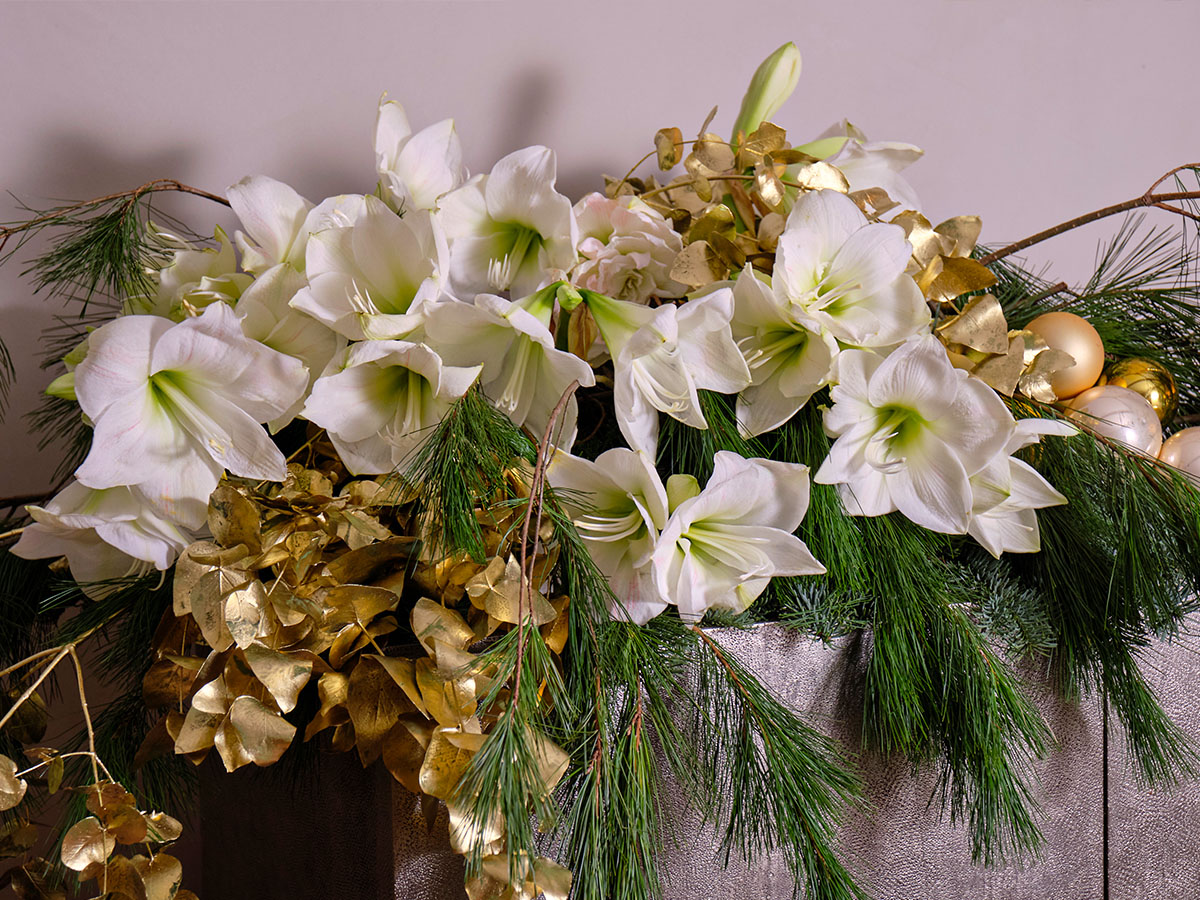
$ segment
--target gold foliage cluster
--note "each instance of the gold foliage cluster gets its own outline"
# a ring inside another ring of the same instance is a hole
[[[684,240],[684,248],[673,265],[670,277],[694,290],[734,276],[748,264],[768,275],[773,271],[777,243],[793,204],[803,192],[826,189],[846,193],[871,222],[886,221],[902,228],[913,250],[907,271],[940,318],[936,331],[956,366],[972,372],[1005,396],[1020,394],[1049,403],[1056,399],[1049,387],[1050,376],[1074,362],[1067,355],[1047,347],[1045,341],[1028,331],[1009,330],[998,302],[989,294],[980,294],[996,284],[996,276],[972,256],[983,226],[978,216],[962,215],[934,225],[918,211],[903,209],[880,187],[851,191],[848,179],[836,166],[791,146],[784,129],[768,121],[737,143],[730,143],[702,127],[696,140],[685,142],[679,127],[660,128],[654,139],[658,168],[667,173],[682,163],[684,172],[659,185],[656,177],[608,179],[608,196],[636,195],[671,221]],[[960,309],[957,299],[972,294]]]
[[[530,472],[524,463],[508,469],[502,496],[481,499],[476,515],[485,537],[486,558],[477,560],[464,553],[432,558],[414,504],[415,496],[396,476],[351,480],[332,461],[324,471],[291,464],[285,483],[260,485],[230,480],[219,485],[210,502],[208,523],[213,539],[194,543],[179,557],[173,587],[174,603],[155,636],[155,661],[143,681],[146,704],[165,712],[142,746],[140,759],[171,751],[198,763],[215,749],[226,769],[275,764],[297,737],[296,712],[303,690],[313,682],[319,707],[304,726],[304,742],[325,734],[334,751],[356,750],[364,767],[379,760],[402,786],[419,795],[431,820],[441,800],[449,806],[451,842],[457,852],[479,854],[486,863],[471,895],[520,898],[571,877],[548,860],[535,861],[526,884],[509,882],[503,821],[479,823],[455,805],[455,787],[511,698],[494,664],[481,655],[482,649],[524,619],[539,629],[547,648],[559,655],[566,643],[568,597],[548,597],[541,591],[558,558],[546,526],[528,567],[532,574],[522,600],[522,572],[516,548]],[[547,795],[566,771],[569,756],[543,735],[532,735],[542,783],[529,789]],[[491,857],[505,860],[503,879],[487,866]]]
[[[107,778],[84,787],[67,789],[84,795],[87,814],[63,833],[59,853],[63,866],[77,873],[81,883],[93,882],[98,896],[118,900],[198,900],[195,894],[181,887],[182,864],[163,849],[178,840],[183,830],[181,823],[165,813],[139,811],[136,798],[121,785]],[[12,889],[20,900],[67,900],[65,889],[53,886],[50,862],[38,856],[28,856],[39,840],[37,825],[17,816],[0,831],[0,856],[28,858],[8,873]],[[25,776],[42,769],[49,794],[57,793],[63,784],[65,758],[89,753],[62,754],[48,747],[31,747],[26,753],[35,762],[22,771],[10,757],[0,756],[0,811],[14,809],[25,799],[29,786]],[[118,846],[145,848],[146,853],[117,854]]]

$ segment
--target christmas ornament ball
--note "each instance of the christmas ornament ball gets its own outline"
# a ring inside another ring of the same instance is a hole
[[[1072,399],[1068,405],[1074,420],[1087,429],[1103,437],[1120,442],[1149,456],[1157,456],[1162,445],[1162,430],[1158,415],[1146,398],[1128,388],[1108,385],[1090,388]]]
[[[1026,329],[1044,340],[1049,347],[1068,353],[1076,363],[1051,375],[1051,388],[1060,399],[1068,399],[1095,385],[1102,372],[1104,364],[1104,346],[1099,334],[1087,320],[1080,316],[1066,312],[1051,312],[1038,316],[1027,324]]]
[[[1177,389],[1173,376],[1162,364],[1150,359],[1132,358],[1113,363],[1100,378],[1099,384],[1124,387],[1139,393],[1149,401],[1161,421],[1166,422],[1174,416],[1177,406]]]
[[[1179,431],[1165,441],[1158,455],[1160,460],[1187,473],[1200,483],[1200,427],[1189,427]]]

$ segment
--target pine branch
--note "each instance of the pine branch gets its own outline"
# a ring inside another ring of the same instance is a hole
[[[838,859],[834,849],[835,831],[847,810],[861,802],[861,787],[834,743],[813,729],[782,704],[725,648],[698,627],[692,627],[700,646],[696,714],[687,733],[701,749],[702,774],[717,804],[715,818],[723,832],[721,846],[727,862],[733,848],[749,863],[773,850],[781,850],[795,879],[795,895],[803,891],[810,900],[843,900],[867,897]]]

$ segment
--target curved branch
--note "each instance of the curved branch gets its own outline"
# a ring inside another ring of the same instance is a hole
[[[1011,244],[980,258],[979,263],[988,265],[1010,255],[1065,232],[1109,216],[1146,207],[1155,207],[1200,221],[1200,216],[1178,207],[1169,205],[1172,201],[1200,200],[1200,190],[1154,193],[1154,189],[1173,174],[1189,169],[1200,169],[1200,162],[1176,167],[1159,178],[1144,194],[1130,200],[1090,212]]]

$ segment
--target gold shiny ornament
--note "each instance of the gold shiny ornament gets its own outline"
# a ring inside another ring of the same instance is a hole
[[[1179,431],[1165,441],[1158,456],[1161,461],[1184,472],[1200,487],[1200,427],[1189,427]]]
[[[1162,446],[1162,434],[1161,425],[1151,405],[1143,396],[1123,387],[1108,385],[1090,388],[1072,399],[1068,405],[1068,414],[1073,421],[1100,437],[1117,442],[1148,456],[1157,456]]]
[[[1092,325],[1084,318],[1069,312],[1050,312],[1037,317],[1026,326],[1026,330],[1043,339],[1050,348],[1069,354],[1074,359],[1074,365],[1057,370],[1050,377],[1051,388],[1059,399],[1072,398],[1096,384],[1102,372],[1104,364],[1104,348],[1102,340]]]
[[[1148,359],[1133,358],[1118,361],[1107,368],[1097,384],[1124,387],[1140,394],[1148,400],[1162,422],[1170,420],[1174,415],[1177,408],[1178,395],[1174,377],[1162,364]]]

